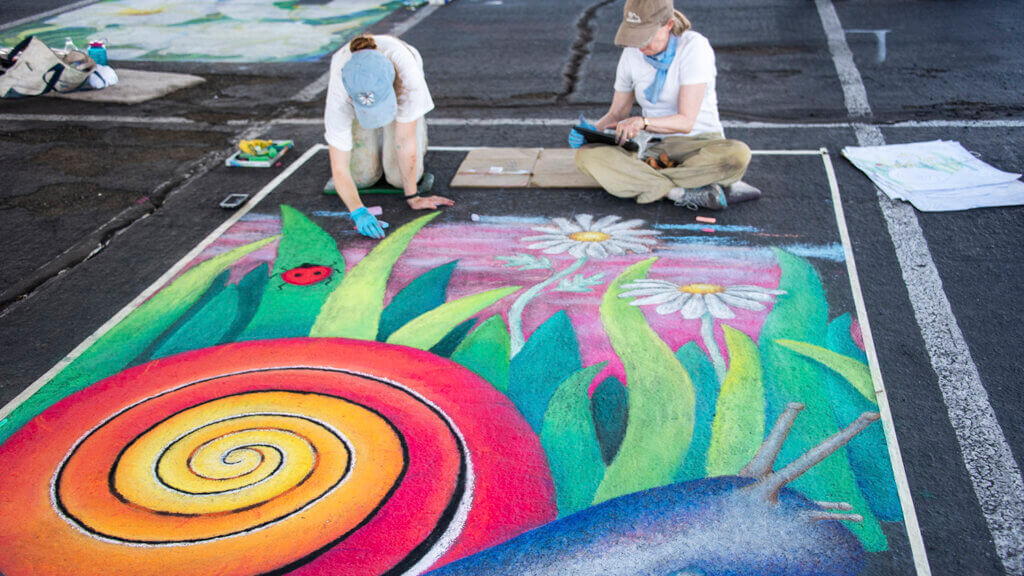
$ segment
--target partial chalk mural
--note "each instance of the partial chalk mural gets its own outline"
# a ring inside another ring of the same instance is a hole
[[[238,62],[273,62],[314,60],[337,49],[349,39],[402,5],[402,1],[359,0],[291,1],[249,0],[104,0],[84,7],[4,31],[0,37],[0,45],[12,46],[26,36],[37,36],[50,46],[61,47],[68,36],[81,48],[91,39],[106,39],[110,58],[116,60]]]
[[[827,290],[820,268],[839,274],[833,260],[829,249],[711,245],[669,226],[613,214],[475,217],[469,221],[439,221],[440,213],[421,216],[375,243],[346,230],[334,237],[300,211],[281,205],[280,213],[245,216],[192,264],[0,422],[0,529],[6,538],[0,573],[133,574],[652,574],[899,574],[908,544],[858,322]]]

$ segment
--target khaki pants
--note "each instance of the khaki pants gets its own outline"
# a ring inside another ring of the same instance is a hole
[[[646,157],[656,157],[663,151],[678,165],[674,167],[657,170],[638,159],[635,152],[629,152],[617,146],[597,144],[584,146],[576,152],[575,162],[580,171],[592,177],[610,194],[623,198],[634,198],[641,204],[653,202],[664,198],[672,188],[695,188],[715,183],[723,185],[733,184],[742,178],[750,161],[751,155],[749,147],[741,141],[724,139],[720,134],[705,134],[693,137],[673,136],[652,145],[646,153]]]
[[[389,185],[399,189],[403,188],[402,175],[395,152],[395,122],[381,128],[370,130],[364,129],[357,121],[353,121],[352,128],[353,146],[350,159],[350,171],[357,188],[366,188],[378,182],[383,175]],[[427,147],[427,134],[425,118],[420,116],[416,124],[417,168],[416,177],[418,182],[424,172],[424,158]]]

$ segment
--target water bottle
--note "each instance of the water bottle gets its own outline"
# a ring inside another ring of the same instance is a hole
[[[71,37],[66,37],[66,43],[65,41],[64,51],[69,53],[70,52],[78,50],[73,41]]]
[[[88,55],[95,61],[97,65],[101,65],[106,66],[108,63],[107,51],[102,40],[94,40],[89,42]]]

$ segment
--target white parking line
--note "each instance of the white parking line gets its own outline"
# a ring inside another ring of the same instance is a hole
[[[972,484],[1004,568],[1008,574],[1024,574],[1024,532],[1020,523],[1024,515],[1024,481],[992,407],[962,332],[954,315],[915,212],[909,204],[893,201],[876,190],[880,207],[893,243],[917,322],[933,367]],[[837,14],[831,0],[815,0],[851,116],[861,118],[871,114],[864,86],[848,46]],[[886,141],[877,125],[856,125],[858,143],[863,146],[883,145]],[[922,542],[918,542],[914,554],[919,570],[928,568]]]

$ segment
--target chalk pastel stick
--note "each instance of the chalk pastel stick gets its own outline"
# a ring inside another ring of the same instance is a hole
[[[716,223],[716,219],[714,218],[701,216],[697,216],[696,221],[704,223],[708,223],[712,224]]]
[[[701,228],[701,231],[707,233],[713,233],[716,231],[712,228],[708,228],[704,227],[706,228]]]

